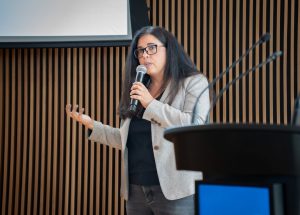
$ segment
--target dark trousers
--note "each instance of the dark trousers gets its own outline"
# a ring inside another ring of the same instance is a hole
[[[142,215],[140,214],[147,215],[195,215],[194,208],[194,195],[189,196],[181,199],[175,200],[169,200],[165,198],[159,185],[151,186],[130,185],[129,190],[129,198],[126,204],[126,209],[127,215]]]

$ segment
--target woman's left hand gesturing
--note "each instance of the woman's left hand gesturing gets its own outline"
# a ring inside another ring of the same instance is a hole
[[[134,82],[131,88],[130,97],[130,98],[139,100],[141,104],[144,108],[148,108],[147,107],[151,102],[154,99],[148,90],[145,86],[145,85],[140,82]]]

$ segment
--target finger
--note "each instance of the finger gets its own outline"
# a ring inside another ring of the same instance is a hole
[[[65,109],[67,113],[70,113],[71,111],[71,104],[67,104]]]
[[[144,85],[136,85],[132,86],[131,90],[138,90],[142,92],[146,91],[147,89],[148,88],[144,87]]]
[[[84,108],[80,108],[79,111],[79,115],[82,115],[84,111]]]
[[[143,83],[139,82],[134,82],[132,86],[132,88],[144,88],[144,87]]]
[[[139,87],[139,85],[134,84],[133,86],[132,84],[131,90],[138,89]]]
[[[141,86],[145,86],[144,85],[142,82],[134,82],[133,85]]]
[[[130,95],[140,95],[140,90],[132,90],[130,93]]]
[[[130,98],[138,100],[141,100],[142,98],[142,96],[138,95],[131,95]]]
[[[73,105],[73,109],[72,112],[76,112],[78,107],[77,103],[74,107]]]

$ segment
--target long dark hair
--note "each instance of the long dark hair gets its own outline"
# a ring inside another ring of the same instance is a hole
[[[137,47],[138,40],[143,36],[149,34],[154,36],[165,46],[167,51],[166,55],[166,64],[164,74],[164,81],[162,89],[165,89],[166,85],[170,82],[172,91],[168,97],[168,104],[171,104],[179,89],[183,84],[183,80],[187,77],[192,75],[199,74],[196,67],[182,47],[174,36],[163,28],[157,27],[147,26],[139,30],[135,35],[132,41],[126,61],[125,72],[125,78],[123,81],[122,95],[120,103],[119,113],[122,120],[123,119],[136,115],[142,109],[141,104],[137,109],[136,113],[132,113],[128,110],[130,102],[130,89],[132,85],[135,80],[136,72],[136,68],[139,64],[138,59],[134,57],[134,51]]]

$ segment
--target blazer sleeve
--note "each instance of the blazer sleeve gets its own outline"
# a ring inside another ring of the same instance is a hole
[[[180,93],[173,99],[179,99],[183,100],[183,109],[181,110],[170,105],[154,99],[147,107],[144,113],[143,118],[156,123],[160,126],[164,128],[172,126],[190,125],[191,123],[193,109],[196,102],[197,96],[201,93],[204,88],[208,86],[208,82],[205,76],[201,74],[189,77],[185,80],[184,89],[179,89],[184,91],[184,93]],[[209,110],[210,105],[209,96],[209,90],[206,90],[201,97],[198,102],[198,108],[196,118],[196,124],[203,124],[205,120]]]
[[[90,131],[92,132],[88,132],[88,138],[89,140],[97,142],[114,147],[120,149],[122,148],[121,137],[120,133],[120,129],[109,126],[97,121],[94,121],[94,126],[93,130]]]

